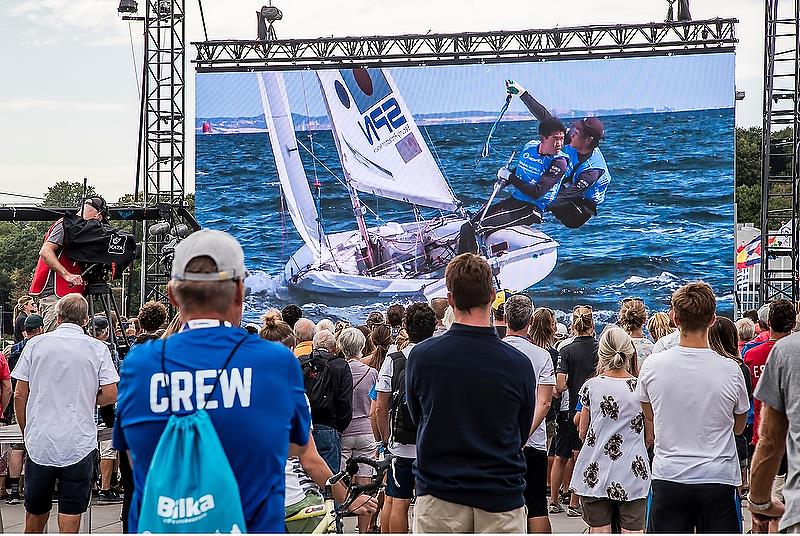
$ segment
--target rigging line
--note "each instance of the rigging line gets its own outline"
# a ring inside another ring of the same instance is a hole
[[[201,18],[204,35],[206,41],[208,41],[208,37],[206,25],[202,3],[202,0],[198,0],[199,9]]]
[[[316,158],[314,152],[314,147],[313,134],[309,124],[310,118],[310,113],[309,109],[305,83],[304,77],[305,73],[301,71],[301,84],[303,91],[303,97],[305,106],[306,114],[306,119],[307,123],[306,125],[312,157],[314,157],[313,161],[312,159],[313,166],[315,183],[318,183],[317,171],[316,162]]]
[[[317,162],[336,179],[338,183],[346,189],[348,188],[348,185],[337,175],[323,162],[319,158],[314,155],[310,149],[303,144],[300,140],[296,138],[297,143],[301,147]],[[367,204],[362,202],[362,206],[367,210],[380,221],[386,223],[386,221]]]
[[[447,174],[446,169],[441,158],[438,153],[436,146],[427,128],[427,126],[423,125],[423,129],[428,138],[428,141],[433,150],[433,154],[437,162],[443,177],[453,198],[457,199],[455,193],[450,184],[449,176],[448,178]]]
[[[475,171],[482,159],[484,159],[489,153],[491,148],[490,143],[491,140],[499,123],[509,107],[513,96],[509,93],[506,98],[505,102],[490,130],[485,143],[482,149],[481,154],[476,160],[469,174],[469,179],[472,179]]]
[[[141,99],[141,92],[140,88],[139,75],[136,58],[135,52],[134,43],[132,32],[132,22],[128,21],[129,36],[132,59],[135,78],[136,84],[137,96],[140,101]]]

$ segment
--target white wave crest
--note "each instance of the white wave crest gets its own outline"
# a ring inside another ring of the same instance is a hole
[[[682,283],[682,278],[671,273],[672,272],[663,271],[659,276],[651,277],[631,276],[623,282],[623,286],[632,285],[651,284],[668,285]]]
[[[255,271],[248,276],[245,281],[245,286],[247,294],[264,294],[264,293],[275,296],[283,285],[280,276],[276,275],[272,275],[266,272],[260,271]]]

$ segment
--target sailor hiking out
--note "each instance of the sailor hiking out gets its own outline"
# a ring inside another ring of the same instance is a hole
[[[561,121],[552,116],[539,122],[539,140],[532,140],[525,145],[520,155],[515,169],[501,168],[497,174],[496,192],[510,185],[514,188],[511,196],[488,207],[484,214],[480,213],[469,222],[462,227],[459,245],[460,252],[477,252],[475,233],[487,236],[501,229],[519,225],[541,224],[544,213],[557,197],[563,180],[569,170],[569,158],[563,150],[566,129]]]

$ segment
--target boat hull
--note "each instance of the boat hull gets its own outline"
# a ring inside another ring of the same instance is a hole
[[[348,297],[374,297],[379,298],[424,296],[428,299],[447,295],[443,267],[421,277],[396,270],[383,276],[370,276],[359,274],[357,264],[360,258],[356,250],[360,239],[357,231],[329,235],[329,259],[315,259],[312,250],[305,245],[289,260],[284,271],[284,280],[288,287],[294,290],[327,296]],[[545,278],[556,265],[558,243],[542,232],[530,227],[518,226],[496,232],[487,239],[488,250],[495,252],[487,259],[496,276],[496,284],[502,288],[519,291],[529,288]],[[453,241],[465,220],[454,219],[437,224],[431,229],[425,227],[426,237]],[[384,236],[393,233],[411,235],[418,233],[428,222],[395,224],[369,229],[370,236]],[[456,254],[452,247],[443,260],[448,260]]]

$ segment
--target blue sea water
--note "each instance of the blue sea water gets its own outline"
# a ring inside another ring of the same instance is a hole
[[[650,310],[666,310],[671,292],[686,282],[701,279],[711,285],[717,295],[721,312],[732,311],[734,223],[734,109],[720,109],[603,117],[606,135],[601,147],[614,178],[596,217],[579,229],[566,229],[549,214],[540,228],[560,243],[558,263],[552,273],[529,291],[537,306],[548,306],[562,313],[579,304],[592,304],[600,321],[610,321],[624,296],[642,297]],[[236,236],[243,245],[251,275],[249,279],[246,318],[255,319],[268,308],[294,302],[303,305],[311,318],[331,317],[362,321],[370,311],[392,301],[347,300],[294,293],[281,286],[278,277],[287,259],[303,244],[281,202],[275,165],[267,133],[217,135],[196,135],[196,214],[202,226],[224,230]],[[517,150],[536,135],[537,122],[501,122],[493,139],[491,154],[476,164],[490,124],[455,124],[424,127],[422,131],[451,186],[466,207],[475,211],[490,194],[497,169]],[[356,228],[348,194],[332,175],[306,153],[302,156],[310,182],[319,179],[323,223],[328,233]],[[343,176],[330,131],[296,133],[298,137],[339,179]],[[387,221],[407,221],[414,218],[409,205],[365,195],[361,199]]]

